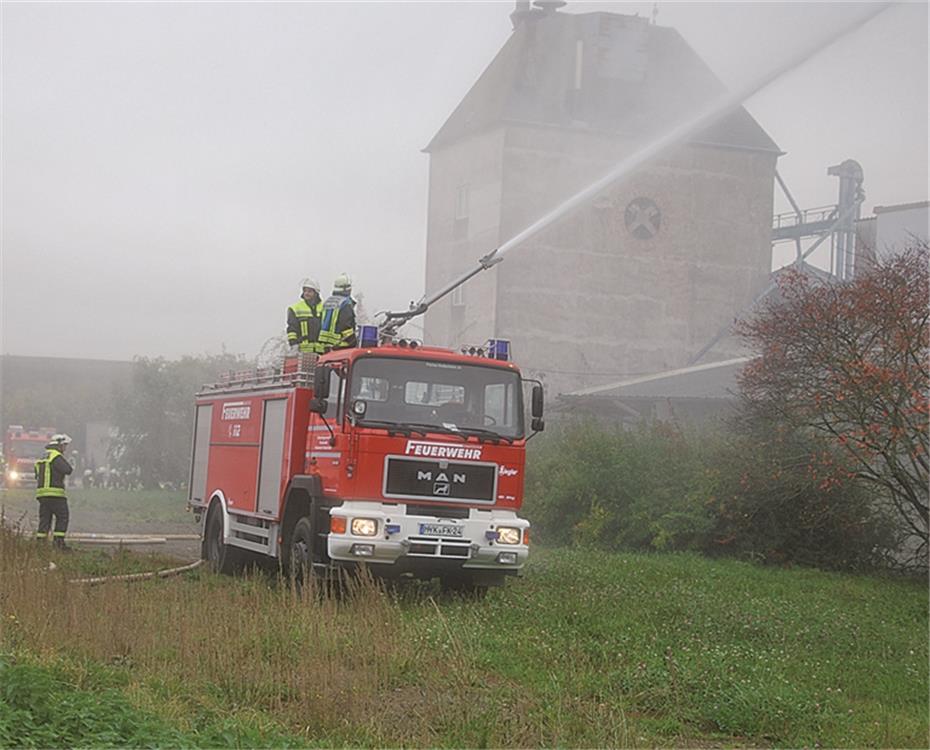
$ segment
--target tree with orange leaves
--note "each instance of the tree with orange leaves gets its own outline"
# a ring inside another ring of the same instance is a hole
[[[913,553],[913,561],[925,561],[928,542],[928,426],[930,383],[930,316],[928,304],[928,246],[924,243],[864,270],[849,281],[824,282],[790,269],[780,278],[779,294],[765,301],[752,318],[739,324],[738,333],[758,353],[738,379],[747,414],[776,419],[796,428],[809,429],[832,437],[851,459],[856,478],[879,487],[896,512]]]

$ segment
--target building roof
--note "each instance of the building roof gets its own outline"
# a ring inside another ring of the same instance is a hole
[[[501,123],[518,123],[612,132],[636,138],[652,134],[658,129],[673,126],[725,91],[720,81],[675,29],[648,24],[645,18],[602,12],[574,14],[533,10],[520,21],[509,39],[425,149],[427,153]],[[692,142],[781,153],[777,145],[742,106],[691,138]]]
[[[749,360],[748,356],[731,359],[656,373],[594,387],[578,390],[563,396],[572,397],[599,396],[650,398],[732,398],[736,388],[736,376]]]
[[[874,206],[873,213],[877,215],[885,213],[925,208],[930,207],[930,201],[922,201],[916,202],[884,206]]]

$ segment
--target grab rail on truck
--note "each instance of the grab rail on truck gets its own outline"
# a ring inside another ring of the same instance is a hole
[[[249,390],[287,386],[303,387],[307,388],[312,387],[314,374],[318,355],[313,353],[302,353],[298,355],[285,357],[278,363],[270,367],[252,368],[223,373],[218,381],[204,385],[198,395],[208,395],[215,392],[225,392],[239,390]]]

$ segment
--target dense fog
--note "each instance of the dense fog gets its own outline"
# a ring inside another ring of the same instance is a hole
[[[226,351],[253,356],[283,328],[285,306],[297,298],[299,280],[309,274],[327,285],[342,270],[351,274],[369,312],[403,306],[424,294],[428,158],[422,151],[511,34],[511,3],[191,4],[4,4],[2,8],[2,353],[111,359]],[[927,5],[907,4],[891,8],[754,95],[746,106],[784,152],[777,166],[804,207],[836,202],[836,185],[825,168],[851,157],[864,165],[867,208],[927,199]],[[863,4],[659,4],[656,23],[675,28],[732,91],[776,68],[805,45],[875,9]],[[562,8],[562,14],[601,11],[652,16],[653,3],[577,3]]]

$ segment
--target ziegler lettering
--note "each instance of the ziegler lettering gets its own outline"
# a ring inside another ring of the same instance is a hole
[[[405,449],[405,454],[408,455],[432,458],[460,460],[480,460],[482,455],[482,447],[469,447],[419,441],[408,440]]]
[[[237,420],[248,420],[250,416],[251,405],[246,402],[237,402],[233,403],[224,403],[222,410],[222,421]]]

